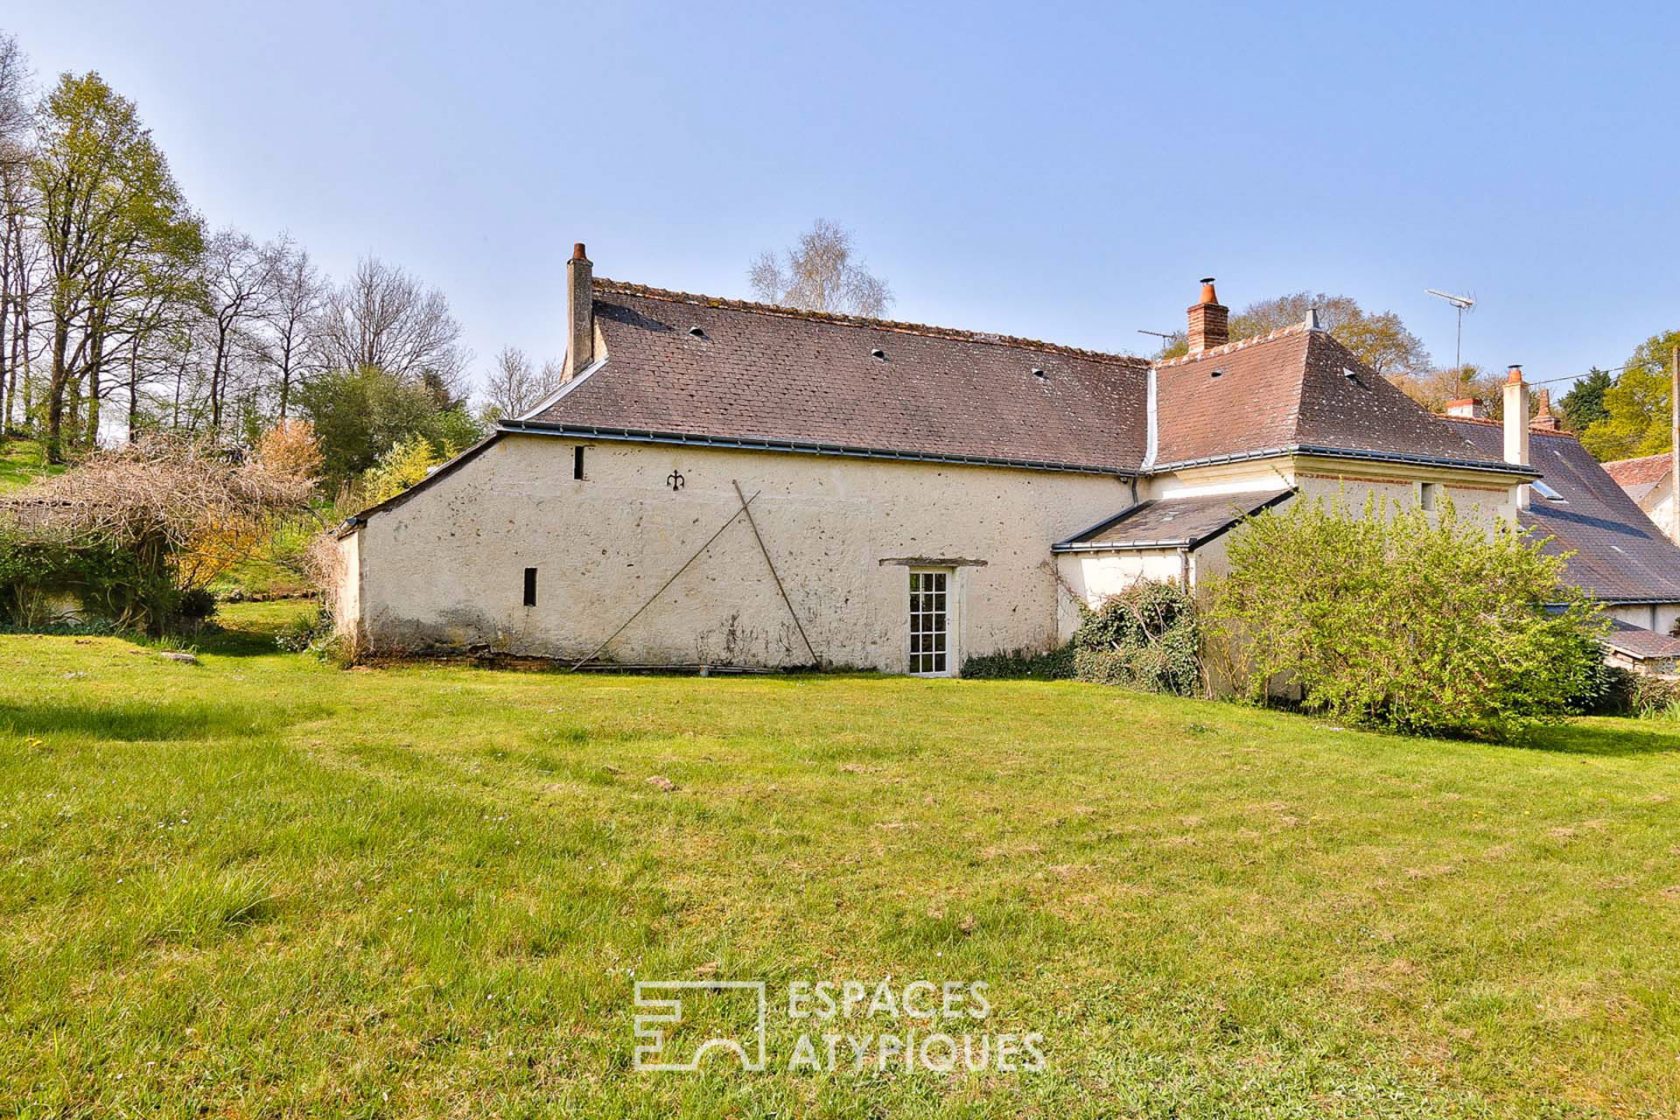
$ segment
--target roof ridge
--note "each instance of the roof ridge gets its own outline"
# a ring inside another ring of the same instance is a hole
[[[597,293],[620,294],[705,307],[851,326],[890,332],[1018,348],[1027,348],[1084,359],[1126,365],[1142,371],[1150,367],[1149,359],[1077,347],[1024,337],[822,311],[786,307],[779,305],[683,292],[599,277],[592,281]]]
[[[1672,458],[1672,452],[1665,451],[1648,455],[1630,457],[1622,459],[1604,461],[1600,464],[1606,468],[1615,465],[1637,463],[1657,459],[1668,459]]]
[[[1312,329],[1304,321],[1273,329],[1268,334],[1252,336],[1207,349],[1198,354],[1187,354],[1174,358],[1154,362],[1155,369],[1169,368],[1223,355],[1256,345],[1308,332]]]

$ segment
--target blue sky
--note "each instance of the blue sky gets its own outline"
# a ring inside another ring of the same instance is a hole
[[[44,83],[60,71],[96,69],[138,103],[191,199],[209,219],[267,237],[286,229],[337,274],[371,251],[446,291],[482,366],[505,343],[555,357],[563,348],[563,261],[573,240],[587,240],[598,274],[687,290],[746,297],[748,262],[824,216],[852,228],[867,263],[895,289],[895,317],[1142,353],[1152,348],[1137,328],[1175,329],[1206,273],[1230,305],[1301,288],[1349,293],[1369,308],[1398,310],[1440,361],[1452,360],[1453,312],[1422,289],[1472,291],[1482,303],[1466,321],[1465,358],[1494,368],[1518,360],[1537,381],[1619,363],[1648,334],[1680,324],[1680,156],[1673,94],[1680,38],[1664,9],[1573,5],[946,5],[369,4],[93,3],[60,0],[9,5],[0,26],[17,35]]]

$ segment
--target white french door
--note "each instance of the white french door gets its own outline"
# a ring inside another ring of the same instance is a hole
[[[954,626],[953,571],[937,569],[912,569],[909,574],[909,620],[910,626],[909,673],[923,676],[954,676],[958,666]]]

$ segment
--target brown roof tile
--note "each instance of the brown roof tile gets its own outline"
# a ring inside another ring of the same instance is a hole
[[[1069,467],[1125,473],[1137,470],[1146,441],[1145,361],[1004,336],[785,309],[597,280],[595,309],[608,357],[601,368],[534,418],[536,422],[700,437]]]
[[[1607,462],[1603,464],[1604,471],[1637,501],[1643,500],[1647,494],[1667,478],[1671,467],[1671,456],[1667,453]]]
[[[1531,462],[1541,473],[1541,480],[1563,500],[1551,501],[1536,492],[1520,521],[1551,538],[1545,550],[1554,555],[1565,555],[1568,578],[1602,600],[1680,602],[1680,550],[1662,534],[1634,501],[1575,438],[1565,433],[1530,431]],[[1502,452],[1503,437],[1500,428],[1462,419],[1440,417],[1439,422],[1491,453]]]
[[[1160,430],[1157,466],[1292,448],[1358,452],[1494,466],[1501,462],[1436,424],[1431,415],[1362,363],[1328,333],[1299,327],[1282,329],[1264,337],[1218,348],[1199,356],[1162,364],[1158,369],[1157,406]]]

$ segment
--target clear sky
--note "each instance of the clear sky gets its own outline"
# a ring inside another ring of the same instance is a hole
[[[502,344],[553,357],[563,350],[563,261],[575,239],[587,242],[599,276],[744,298],[751,257],[791,242],[817,216],[851,227],[867,263],[893,286],[896,317],[1115,350],[1150,351],[1138,328],[1175,329],[1207,273],[1231,306],[1297,289],[1330,290],[1401,314],[1441,362],[1453,358],[1453,311],[1423,294],[1427,286],[1474,293],[1481,305],[1466,319],[1465,358],[1494,368],[1521,361],[1536,381],[1619,364],[1640,339],[1680,323],[1680,139],[1675,126],[1680,34],[1665,8],[1566,4],[1040,5],[507,3],[93,3],[80,0],[14,0],[0,15],[46,82],[60,71],[95,69],[139,105],[189,196],[213,225],[234,224],[262,237],[287,230],[335,274],[371,251],[446,291],[482,367]]]

